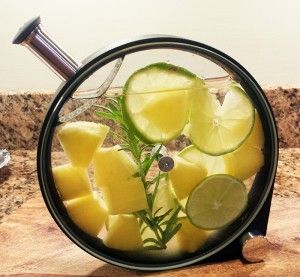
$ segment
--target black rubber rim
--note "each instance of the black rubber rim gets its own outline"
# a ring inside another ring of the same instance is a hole
[[[262,207],[267,197],[271,190],[275,177],[278,158],[278,145],[277,132],[274,117],[269,104],[261,88],[250,74],[237,62],[225,54],[207,45],[198,42],[176,37],[164,36],[148,36],[118,44],[92,55],[83,62],[83,66],[68,80],[62,83],[58,89],[57,94],[53,100],[46,115],[41,131],[37,153],[37,165],[40,188],[45,202],[50,213],[63,232],[76,244],[84,250],[95,257],[109,263],[131,269],[146,270],[164,270],[186,266],[203,260],[219,252],[241,235],[254,219]],[[237,222],[228,230],[230,235],[219,244],[203,253],[194,255],[177,261],[157,263],[154,264],[142,262],[136,262],[125,257],[120,258],[113,252],[99,244],[99,240],[90,237],[83,233],[66,217],[66,213],[57,193],[55,188],[51,171],[51,149],[53,134],[58,121],[58,114],[63,105],[80,84],[84,81],[98,69],[111,61],[128,54],[139,51],[158,48],[165,48],[174,49],[192,52],[209,59],[216,63],[235,76],[245,89],[257,108],[261,117],[266,139],[265,144],[265,166],[255,182],[260,182],[260,186],[254,186],[256,190],[250,192],[256,200],[245,210],[244,215],[247,219],[243,220],[243,224]]]

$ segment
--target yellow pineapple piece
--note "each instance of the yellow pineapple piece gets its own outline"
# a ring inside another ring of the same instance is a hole
[[[74,167],[70,164],[63,165],[52,168],[52,171],[56,187],[63,201],[64,200],[68,200],[79,197],[83,196],[92,192],[90,183],[87,171],[87,169],[79,167]]]
[[[179,230],[176,235],[177,241],[179,245],[179,247],[182,251],[192,253],[199,249],[206,241],[208,238],[213,232],[214,231],[209,231],[197,228],[193,224],[192,225],[187,217],[179,222],[183,224]]]
[[[156,211],[156,215],[158,216],[162,215],[168,211],[168,210],[173,209],[173,210],[169,215],[165,217],[165,221],[171,217],[172,213],[176,207],[175,201],[177,201],[175,194],[171,191],[170,185],[167,183],[165,179],[161,179],[158,188],[155,199],[154,199],[152,211],[153,211],[153,216]],[[142,236],[143,240],[149,238],[155,238],[155,235],[153,231],[152,231],[150,227],[147,227],[143,233]],[[145,222],[144,224],[143,222],[141,229],[146,226]]]
[[[264,164],[264,156],[262,150],[264,143],[264,135],[260,118],[257,112],[255,114],[255,122],[252,130],[249,136],[243,144],[236,150],[228,154],[224,155],[224,159],[226,163],[227,167],[231,174],[241,180],[244,180],[250,177],[259,171],[259,170]]]
[[[158,250],[157,249],[153,250],[148,250],[150,249],[145,250],[140,254],[143,255],[144,255],[150,258],[154,258],[155,260],[159,260],[158,259],[162,262],[166,261],[167,262],[174,258],[177,259],[181,256],[185,255],[184,254],[184,251],[181,249],[177,239],[177,236],[176,235],[172,237],[170,241],[168,241],[166,245],[166,249],[162,249]]]
[[[238,151],[239,152],[229,154],[224,157],[226,161],[228,168],[230,168],[232,175],[241,180],[243,180],[247,179],[259,171],[259,169],[263,166],[264,162],[264,156],[261,150],[261,149],[254,148],[246,145],[242,145]]]
[[[94,158],[95,180],[96,184],[100,187],[107,186],[121,182],[125,179],[132,177],[132,175],[138,171],[138,167],[131,157],[124,151],[120,150],[121,148],[118,144],[117,146],[106,148],[99,148],[96,152]]]
[[[254,125],[252,131],[249,136],[245,142],[245,144],[247,144],[250,146],[258,148],[263,148],[265,139],[262,125],[260,117],[257,111],[255,111],[255,120]]]
[[[117,215],[115,216],[110,216],[108,232],[107,233],[103,240],[104,244],[108,247],[111,248],[125,251],[136,250],[141,249],[143,244],[142,239],[140,232],[140,228],[136,217],[132,215]]]
[[[108,148],[102,148],[97,150],[94,157],[95,184],[101,189],[106,204],[109,210],[109,213],[114,215],[119,214],[125,214],[145,209],[148,207],[144,187],[140,177],[132,177],[137,171],[137,166],[129,155],[124,151],[120,149],[120,145]]]
[[[92,236],[97,236],[102,228],[106,220],[108,214],[107,209],[102,201],[96,197],[92,192],[91,194],[78,198],[71,200],[65,202],[65,206],[70,217],[77,226],[84,231]]]
[[[84,121],[77,121],[64,124],[59,130],[57,135],[60,142],[70,161],[74,166],[87,167],[90,163],[93,157],[94,153],[97,148],[101,146],[109,130],[108,126],[97,123]]]
[[[145,193],[142,182],[137,178],[133,178],[123,182],[118,185],[105,186],[101,188],[102,193],[110,214],[115,215],[123,213],[129,213],[137,211],[146,209],[148,207],[146,198]]]
[[[194,187],[198,185],[207,175],[207,171],[202,165],[189,162],[177,156],[174,159],[175,165],[173,169],[169,173],[169,180],[173,188],[175,193],[179,200],[186,198],[190,193]]]
[[[161,179],[158,188],[153,204],[153,209],[152,209],[154,213],[159,209],[160,209],[157,215],[161,215],[171,209],[175,209],[176,207],[175,203],[176,199],[176,197],[172,191],[171,192],[170,184],[169,184],[164,180],[166,179]]]
[[[144,128],[147,127],[145,130],[147,135],[147,130],[152,132],[155,137],[161,141],[167,141],[179,135],[186,123],[188,115],[189,105],[190,94],[190,90],[185,90],[179,91],[173,91],[166,93],[158,93],[147,102],[136,117],[137,118],[141,117],[141,122],[145,121]]]

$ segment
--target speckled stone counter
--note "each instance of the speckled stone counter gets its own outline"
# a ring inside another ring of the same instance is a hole
[[[270,87],[264,89],[264,90],[273,110],[277,124],[280,144],[280,147],[300,147],[300,88],[290,88],[274,87]]]
[[[20,207],[25,202],[29,199],[33,197],[38,188],[38,184],[36,174],[36,155],[35,151],[25,150],[14,150],[11,154],[11,161],[8,167],[0,169],[0,223],[5,216],[10,214],[16,209]]]
[[[46,92],[0,92],[0,148],[7,148],[12,154],[12,160],[9,167],[4,169],[0,169],[0,223],[2,218],[16,209],[21,206],[24,202],[33,197],[38,188],[36,176],[36,151],[39,131],[49,104],[54,93]],[[300,113],[300,89],[292,88],[271,87],[265,88],[265,92],[272,106],[276,119],[279,131],[280,147],[285,148],[280,150],[280,156],[274,195],[281,197],[287,197],[294,196],[299,197],[300,193],[300,149],[300,135],[299,131]],[[66,111],[72,110],[79,105],[79,101],[70,101],[66,107]],[[80,117],[83,119],[94,119],[92,112],[87,112]]]
[[[0,92],[0,147],[10,149],[10,150],[23,148],[26,149],[36,149],[40,129],[50,102],[53,97],[53,93],[47,92]],[[274,112],[276,119],[279,133],[280,147],[300,147],[300,131],[299,127],[300,121],[300,88],[295,88],[270,87],[264,89]],[[69,111],[80,105],[80,101],[73,100],[69,102],[64,111]],[[97,119],[92,112],[86,112],[78,119]]]

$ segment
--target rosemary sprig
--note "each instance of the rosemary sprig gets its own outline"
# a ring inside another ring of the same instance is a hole
[[[139,220],[142,235],[148,227],[151,229],[155,237],[153,238],[148,238],[143,241],[144,249],[166,249],[166,244],[177,232],[181,226],[178,216],[180,209],[179,205],[175,209],[171,209],[161,214],[162,207],[153,212],[153,206],[161,180],[166,177],[166,174],[159,171],[157,175],[151,178],[148,173],[154,161],[159,159],[162,145],[153,153],[149,153],[149,149],[153,148],[154,145],[142,143],[135,134],[133,130],[128,125],[124,117],[122,109],[122,95],[115,98],[107,98],[108,102],[107,106],[102,106],[96,105],[96,115],[103,118],[111,120],[118,124],[120,127],[120,132],[115,132],[111,131],[114,136],[120,141],[121,151],[126,151],[131,153],[138,167],[138,171],[132,177],[140,177],[143,183],[149,208],[147,210],[143,210],[133,213]]]

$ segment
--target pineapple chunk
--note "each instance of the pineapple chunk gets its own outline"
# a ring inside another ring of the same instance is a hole
[[[137,220],[135,216],[131,215],[117,215],[115,216],[110,216],[108,232],[103,240],[104,243],[107,247],[124,251],[137,250],[141,248],[143,244],[140,232],[140,228]]]
[[[182,256],[183,256],[185,252],[181,249],[177,239],[177,236],[175,235],[168,241],[166,245],[166,249],[162,249],[158,250],[157,249],[153,250],[148,249],[141,252],[141,255],[144,255],[152,259],[153,258],[156,260],[160,259],[160,263],[161,262],[167,261],[166,262],[170,261],[170,259],[177,259]]]
[[[171,190],[170,185],[164,180],[166,179],[161,179],[158,188],[153,204],[153,208],[152,209],[154,215],[155,211],[157,216],[158,216],[162,215],[171,209],[175,209],[176,208],[175,201],[177,201],[176,197],[172,191]],[[147,227],[144,231],[142,235],[143,240],[149,238],[155,238],[155,235],[151,228]],[[166,216],[164,220],[165,220],[169,219],[172,215],[173,210],[170,214]],[[147,224],[143,223],[141,229],[145,227],[146,225]]]
[[[170,172],[169,175],[169,180],[173,188],[175,193],[179,200],[186,198],[190,193],[194,187],[200,183],[207,175],[207,170],[201,165],[194,164],[187,161],[177,156],[174,158],[175,166]]]
[[[116,184],[132,177],[132,175],[138,171],[138,167],[129,155],[124,151],[120,150],[121,148],[118,144],[117,146],[106,148],[102,148],[97,150],[94,157],[95,176],[95,180],[96,184],[100,187],[104,186],[108,186],[112,184]]]
[[[71,200],[65,202],[65,206],[70,217],[77,226],[84,231],[92,236],[97,236],[102,228],[108,215],[107,210],[103,202],[91,193],[89,195]]]
[[[153,209],[152,209],[154,213],[159,209],[161,210],[156,214],[159,215],[163,214],[166,212],[171,209],[174,209],[176,205],[175,206],[176,197],[172,191],[171,190],[170,185],[164,180],[166,179],[161,179],[158,188],[153,204]]]
[[[110,214],[115,215],[123,213],[129,213],[137,211],[146,209],[148,207],[144,189],[141,181],[137,178],[133,178],[123,182],[118,185],[105,186],[101,188],[102,193]]]
[[[264,164],[264,156],[261,150],[247,145],[243,145],[235,152],[231,153],[224,156],[227,166],[230,170],[232,175],[241,180],[245,180],[257,173]]]
[[[149,130],[161,141],[167,141],[176,136],[181,132],[185,125],[187,120],[188,112],[189,108],[190,98],[189,89],[181,91],[172,91],[168,93],[157,93],[153,98],[152,96],[147,102],[142,108],[139,115],[135,117],[146,122],[144,125],[146,136],[149,135]]]
[[[101,146],[109,130],[108,126],[97,123],[84,121],[73,122],[67,123],[60,128],[57,135],[60,142],[70,161],[74,166],[87,167],[90,163],[93,157],[94,153],[97,148]]]
[[[137,171],[137,166],[126,152],[121,150],[119,146],[115,146],[110,148],[101,148],[96,151],[94,159],[95,184],[101,189],[105,202],[109,209],[109,213],[113,215],[130,213],[148,208],[144,187],[140,177],[132,177]]]
[[[258,113],[256,111],[255,116],[255,122],[252,130],[249,136],[243,144],[236,150],[228,154],[224,155],[224,159],[226,163],[228,169],[232,175],[241,180],[244,180],[250,177],[259,171],[259,170],[264,164],[264,155],[261,149],[263,148],[264,142],[264,135],[262,126],[260,118]]]
[[[192,253],[199,249],[206,241],[213,231],[209,231],[201,229],[198,228],[191,224],[188,218],[184,218],[186,219],[181,220],[182,225],[176,235],[178,244],[179,244],[179,247],[182,251]]]
[[[59,166],[53,168],[52,171],[56,187],[60,194],[62,200],[69,200],[75,198],[81,197],[92,192],[90,183],[87,171],[87,169],[79,167],[74,167],[70,164],[67,164]]]
[[[262,125],[260,117],[257,111],[255,111],[255,120],[253,128],[249,136],[245,142],[245,144],[247,144],[250,146],[258,148],[263,148],[265,139]]]

